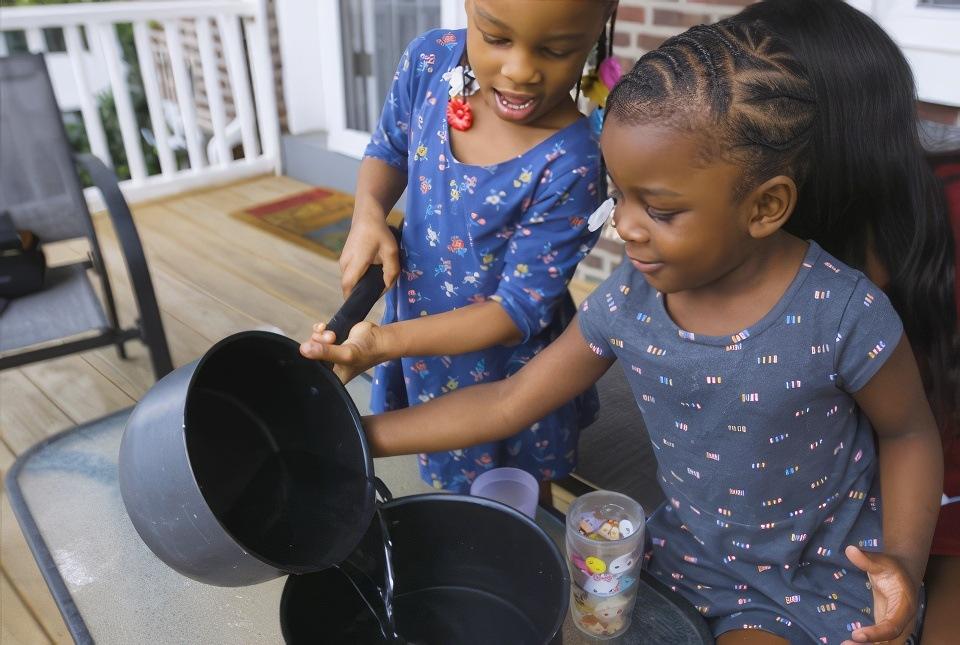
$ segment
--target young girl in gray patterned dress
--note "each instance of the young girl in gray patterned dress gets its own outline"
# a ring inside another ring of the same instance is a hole
[[[906,639],[917,622],[920,588],[941,493],[942,461],[937,430],[903,325],[884,293],[859,272],[784,228],[792,214],[818,208],[805,201],[821,179],[810,145],[839,111],[877,121],[861,129],[882,137],[887,130],[913,124],[886,122],[877,106],[850,104],[856,93],[820,94],[807,70],[764,21],[735,19],[693,28],[644,56],[610,95],[601,147],[618,194],[614,222],[629,258],[582,305],[578,322],[509,380],[477,386],[415,408],[366,418],[365,428],[376,455],[432,451],[507,437],[590,386],[618,359],[628,377],[657,455],[659,479],[669,501],[648,519],[652,547],[649,571],[700,609],[722,643],[843,643]],[[863,15],[846,14],[852,34],[869,22]],[[866,48],[850,54],[871,60],[868,38]],[[838,69],[817,69],[819,75],[840,73]],[[854,76],[847,83],[872,81]]]

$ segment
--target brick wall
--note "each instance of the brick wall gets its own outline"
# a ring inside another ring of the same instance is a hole
[[[711,23],[738,12],[755,0],[621,0],[618,8],[614,46],[615,54],[620,58],[625,70],[629,70],[642,54],[657,47],[665,39],[698,24]],[[593,252],[581,263],[576,276],[579,280],[596,283],[605,279],[620,260],[622,253],[622,243],[615,231],[608,225]],[[943,124],[960,126],[960,109],[920,102],[918,108],[921,118]]]

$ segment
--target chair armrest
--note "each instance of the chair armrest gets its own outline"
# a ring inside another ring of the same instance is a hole
[[[140,317],[140,325],[145,339],[165,337],[159,311],[142,244],[131,213],[119,186],[115,173],[98,158],[88,153],[74,155],[76,161],[89,175],[94,185],[101,193],[118,240],[128,272]],[[166,372],[173,368],[165,365],[161,371]],[[168,364],[170,360],[168,355],[164,362]]]

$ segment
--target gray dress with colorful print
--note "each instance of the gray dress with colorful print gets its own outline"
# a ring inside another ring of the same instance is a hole
[[[843,550],[850,543],[871,551],[883,549],[876,450],[871,425],[851,396],[870,380],[900,341],[903,325],[882,291],[857,271],[851,269],[811,242],[799,272],[778,304],[757,323],[732,336],[706,337],[681,329],[670,319],[661,296],[630,263],[625,263],[581,305],[580,329],[595,354],[617,358],[625,371],[648,430],[658,462],[658,477],[668,500],[647,522],[652,544],[648,566],[651,573],[689,599],[708,618],[716,635],[734,629],[755,628],[779,634],[794,643],[840,644],[858,626],[872,624],[872,595],[865,575],[847,560]]]

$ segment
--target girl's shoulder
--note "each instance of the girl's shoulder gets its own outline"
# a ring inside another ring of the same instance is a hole
[[[465,46],[466,34],[466,29],[447,29],[435,28],[422,33],[410,41],[406,49],[406,54],[409,58],[409,64],[418,73],[433,73],[436,69],[442,74],[455,64],[451,65],[451,60],[457,60],[461,55]]]
[[[901,324],[900,319],[885,293],[863,273],[839,260],[814,242],[810,240],[810,250],[804,260],[804,268],[809,272],[802,283],[802,288],[794,293],[791,303],[791,311],[809,315],[808,319],[817,327],[826,330],[840,330],[846,334],[860,325],[897,327]]]
[[[808,282],[815,292],[821,293],[823,299],[835,299],[840,303],[853,296],[855,292],[865,289],[881,290],[867,278],[865,274],[841,261],[821,247],[814,241],[809,241],[810,249],[804,260],[804,267],[810,271]]]
[[[407,88],[405,92],[416,105],[426,101],[437,102],[437,96],[446,97],[446,91],[440,89],[441,83],[445,83],[444,76],[452,69],[457,66],[464,50],[466,34],[466,30],[432,29],[417,36],[409,43],[402,56],[394,78],[394,83],[398,83]]]

